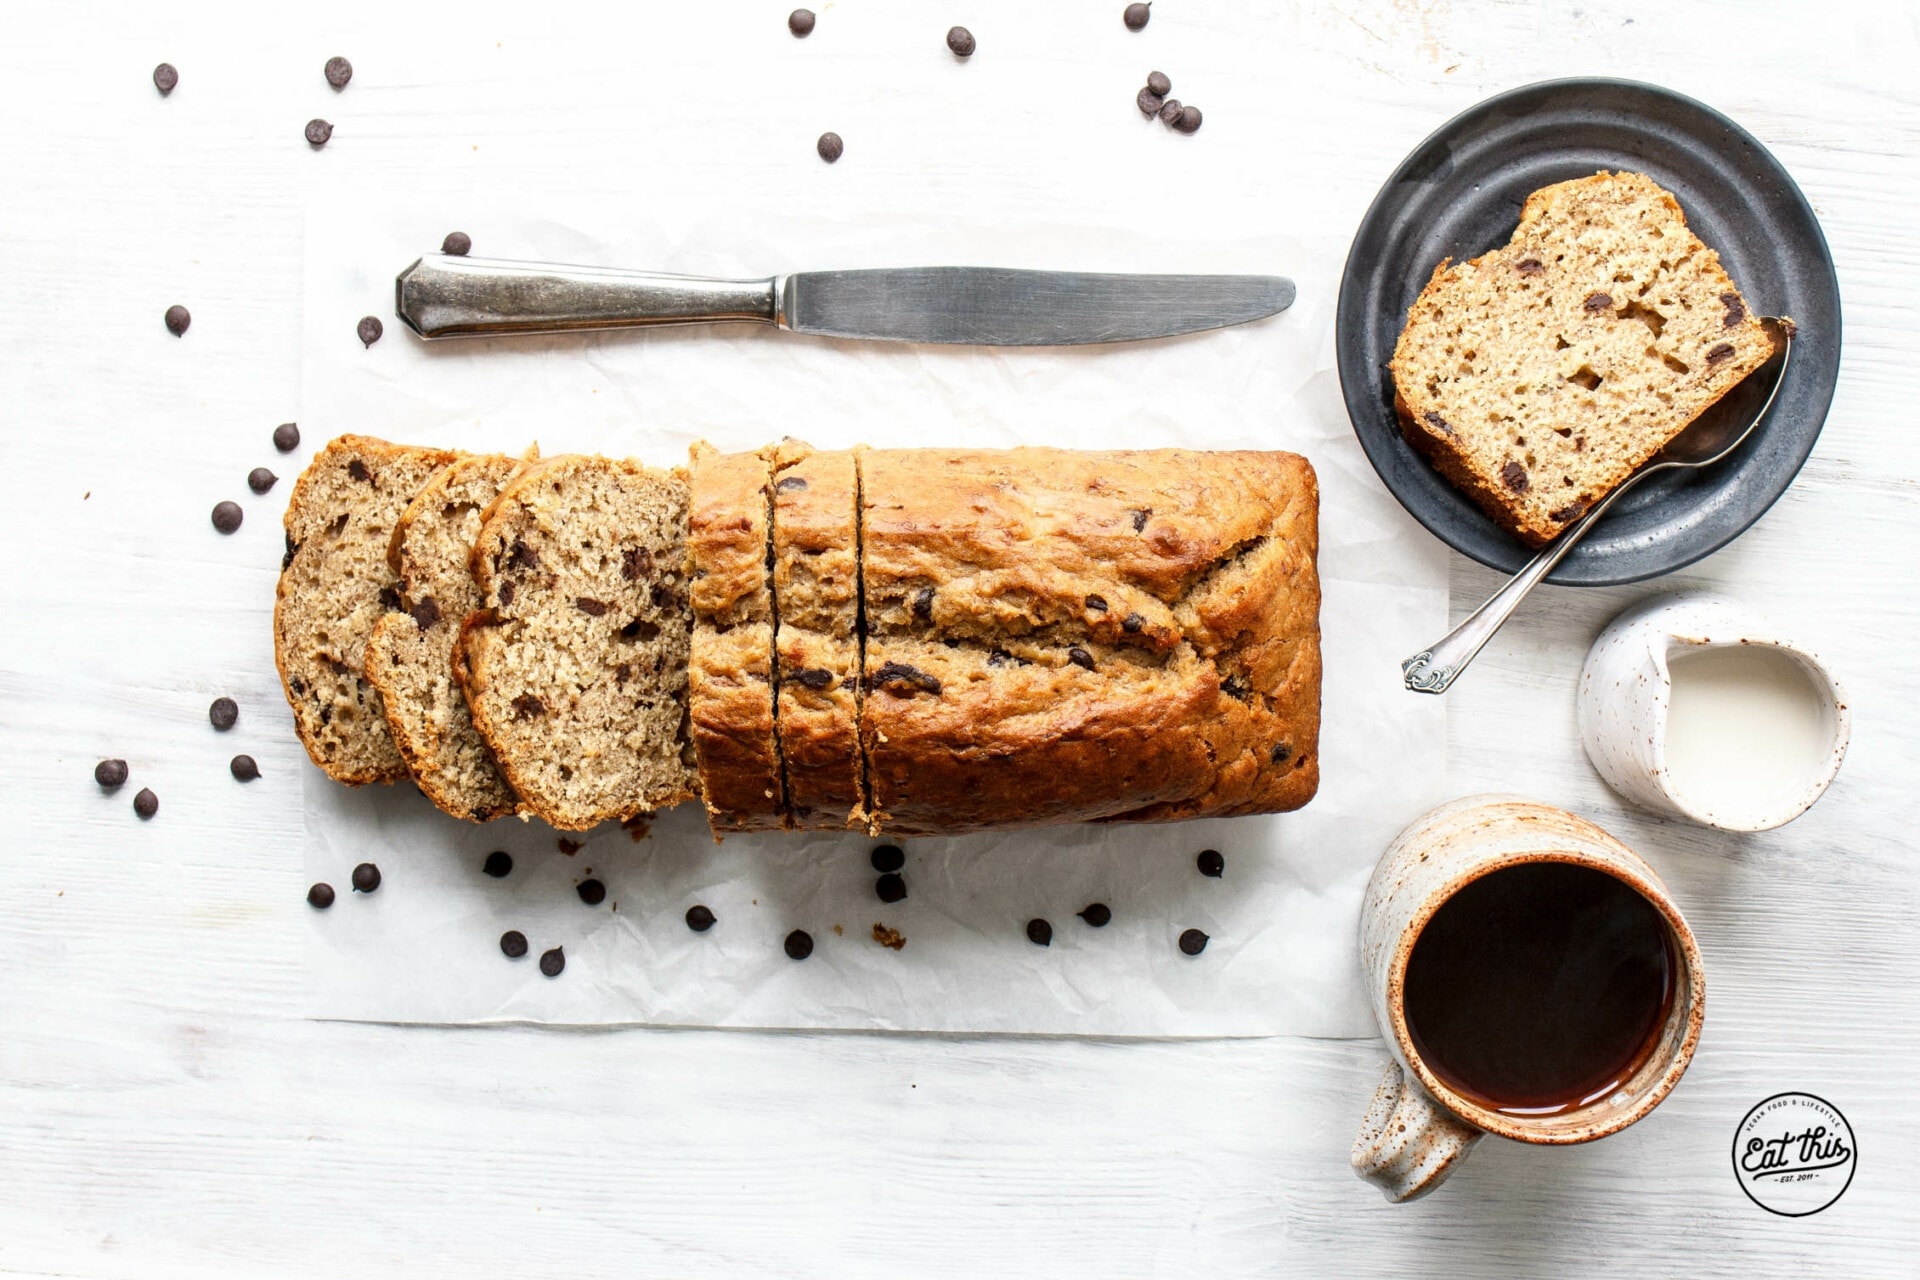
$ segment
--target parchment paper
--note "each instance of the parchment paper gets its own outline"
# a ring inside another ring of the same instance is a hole
[[[1305,237],[1193,245],[1116,226],[979,226],[874,217],[757,222],[616,208],[470,215],[439,209],[393,210],[394,193],[357,193],[314,205],[308,214],[302,429],[308,453],[342,431],[477,450],[597,451],[675,466],[697,438],[734,450],[792,435],[824,448],[870,445],[1289,448],[1310,458],[1321,479],[1325,689],[1319,797],[1298,814],[1114,829],[1085,826],[906,843],[908,900],[888,907],[875,897],[869,840],[855,835],[737,835],[716,846],[696,805],[658,816],[644,840],[604,826],[569,857],[545,825],[508,819],[481,828],[439,815],[410,785],[349,790],[307,771],[305,872],[340,889],[339,903],[308,918],[309,1013],[319,1017],[433,1023],[505,1021],[1151,1036],[1371,1034],[1355,960],[1357,904],[1374,860],[1401,825],[1443,797],[1444,706],[1399,688],[1398,658],[1445,629],[1446,558],[1381,488],[1352,437],[1333,370],[1332,323],[1343,243]],[[1094,270],[1274,272],[1296,279],[1299,301],[1279,319],[1210,334],[1099,349],[996,350],[824,341],[749,326],[423,344],[392,314],[394,274],[456,227],[472,234],[475,254],[747,277],[811,268],[959,263]],[[372,896],[347,892],[353,865],[377,862],[384,880]],[[810,960],[788,960],[781,941],[795,927],[817,941]],[[509,962],[497,945],[504,929],[526,933],[532,954]],[[353,331],[362,314],[382,317],[386,337],[364,349]],[[479,868],[493,849],[513,854],[513,875],[496,881]],[[584,906],[574,886],[590,874],[609,887],[604,905]],[[1190,926],[1212,936],[1200,957],[1183,956],[1175,941]],[[547,980],[535,959],[553,945],[565,948],[565,973]],[[719,924],[698,935],[682,919],[693,903],[708,905]],[[1210,847],[1225,855],[1222,878],[1200,876],[1194,855]],[[1095,930],[1074,914],[1096,900],[1112,908],[1112,924]],[[1031,917],[1052,922],[1051,947],[1026,940]],[[898,950],[873,941],[876,922],[906,937]]]

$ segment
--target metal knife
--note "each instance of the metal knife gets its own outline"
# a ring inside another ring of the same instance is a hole
[[[396,279],[396,314],[423,338],[545,333],[728,321],[765,323],[806,335],[928,343],[1029,346],[1073,345],[1150,339],[1245,323],[1280,312],[1292,304],[1297,290],[1291,280],[1273,276],[1108,274],[958,267],[851,270],[801,273],[754,280],[735,280],[429,254],[407,267]]]

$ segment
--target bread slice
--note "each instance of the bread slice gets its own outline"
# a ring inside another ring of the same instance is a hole
[[[472,724],[465,697],[453,679],[452,655],[464,618],[481,604],[469,565],[484,511],[525,463],[505,455],[481,455],[461,459],[437,473],[413,499],[397,522],[390,545],[388,562],[399,580],[400,611],[386,614],[374,626],[366,654],[365,673],[381,696],[389,729],[419,789],[439,808],[456,817],[482,823],[515,812],[517,800]]]
[[[794,827],[838,830],[866,826],[867,816],[858,730],[860,698],[858,477],[855,452],[816,452],[802,442],[786,441],[779,447],[774,485],[773,548],[774,592],[778,607],[779,725],[787,801]]]
[[[411,499],[436,473],[459,456],[449,451],[398,445],[369,437],[345,435],[332,440],[299,476],[284,518],[286,553],[277,586],[274,619],[275,662],[301,739],[314,763],[334,779],[352,786],[405,779],[408,770],[388,727],[380,691],[367,680],[364,666],[369,638],[379,618],[400,602],[387,554],[393,528]]]
[[[1604,172],[1534,191],[1508,244],[1467,263],[1441,262],[1410,310],[1390,365],[1404,436],[1498,523],[1531,546],[1543,546],[1772,355],[1773,342],[1712,251],[1693,234],[1676,199],[1644,174]]]
[[[775,733],[774,614],[768,569],[771,465],[768,452],[726,454],[701,442],[691,454],[690,599],[693,614],[688,691],[691,734],[698,762],[701,793],[715,833],[780,829],[784,824],[779,751]]]
[[[523,805],[523,810],[561,829],[584,830],[606,820],[630,818],[693,798],[697,785],[686,715],[690,620],[686,566],[690,500],[685,475],[652,470],[630,461],[566,454],[538,463],[509,483],[485,514],[471,560],[483,607],[465,620],[454,663],[476,726]]]

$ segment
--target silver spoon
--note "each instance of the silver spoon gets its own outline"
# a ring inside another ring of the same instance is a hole
[[[1666,470],[1702,468],[1722,460],[1739,447],[1765,418],[1783,384],[1796,328],[1790,318],[1761,317],[1762,323],[1775,326],[1783,339],[1778,351],[1779,369],[1764,402],[1750,418],[1721,410],[1729,407],[1726,398],[1718,402],[1667,443],[1665,447],[1559,535],[1505,585],[1444,638],[1401,662],[1406,689],[1427,694],[1443,694],[1502,626],[1532,589],[1577,545],[1618,499],[1647,477]]]

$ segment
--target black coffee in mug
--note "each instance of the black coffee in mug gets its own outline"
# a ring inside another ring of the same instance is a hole
[[[1441,1081],[1468,1099],[1493,1111],[1520,1117],[1558,1115],[1600,1101],[1626,1082],[1652,1053],[1671,1012],[1679,967],[1667,923],[1659,911],[1628,884],[1600,870],[1564,862],[1534,861],[1496,870],[1465,885],[1437,909],[1421,931],[1408,958],[1403,1007],[1414,1048]]]

